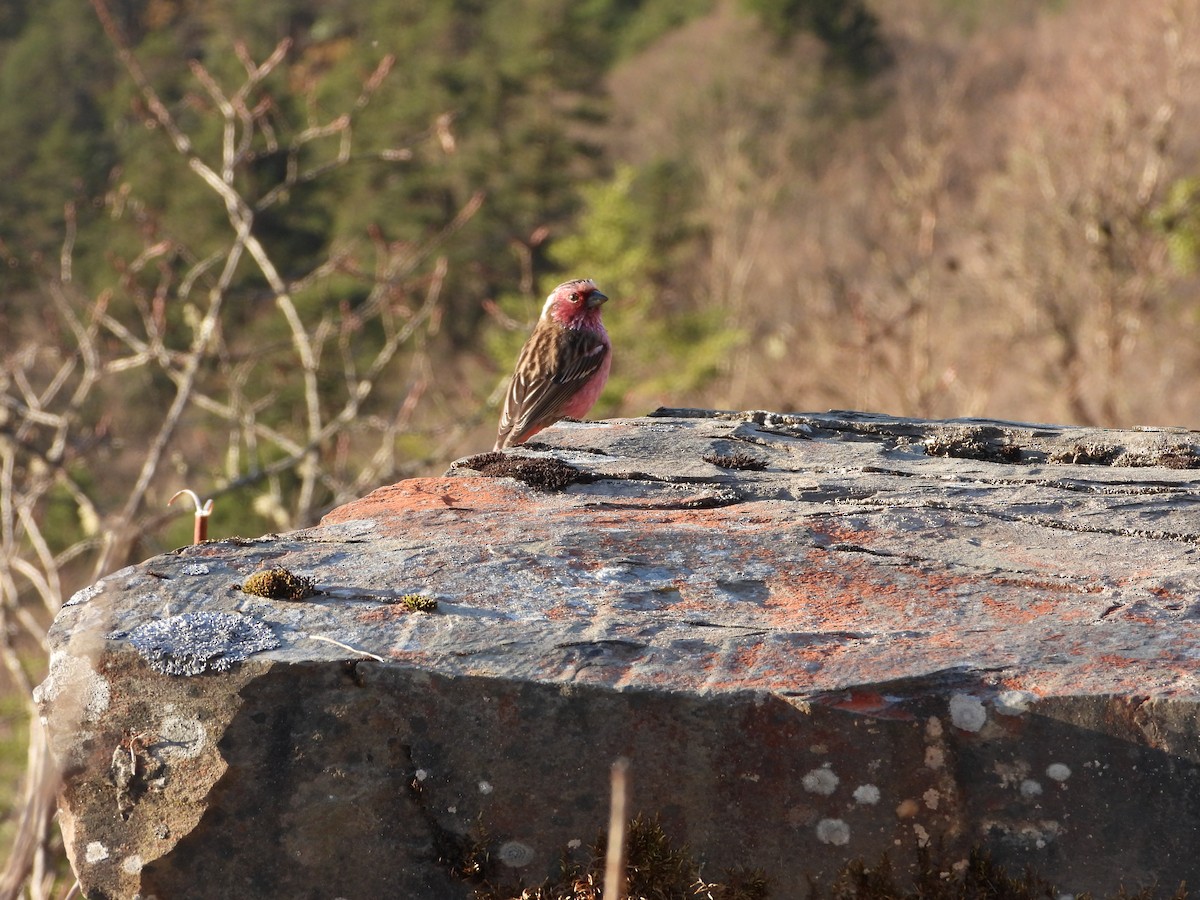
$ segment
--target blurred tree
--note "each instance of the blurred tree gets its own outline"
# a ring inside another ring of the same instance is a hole
[[[861,80],[877,76],[892,63],[893,55],[881,32],[879,19],[863,0],[743,0],[745,7],[762,18],[763,24],[781,40],[788,40],[800,31],[808,31],[820,39],[826,48],[826,63],[830,68],[848,73]]]
[[[1169,186],[1164,202],[1152,211],[1151,222],[1166,238],[1168,251],[1172,265],[1183,274],[1194,274],[1200,266],[1200,177],[1179,178]]]
[[[614,370],[594,415],[602,417],[623,409],[638,413],[693,397],[720,374],[739,338],[721,307],[701,308],[693,302],[699,280],[686,277],[703,247],[703,233],[693,224],[694,184],[676,167],[663,164],[642,169],[620,165],[611,179],[585,187],[578,229],[552,243],[547,253],[554,270],[540,279],[540,293],[536,296],[509,294],[502,298],[500,308],[511,315],[522,315],[530,322],[498,338],[491,347],[499,364],[509,369],[540,308],[539,298],[548,295],[555,285],[571,278],[593,277],[611,300],[605,307],[605,323],[614,344]]]
[[[102,193],[107,174],[116,161],[116,152],[96,86],[112,83],[114,65],[94,16],[83,15],[76,0],[50,0],[41,4],[19,5],[13,16],[21,23],[20,10],[27,14],[19,34],[4,48],[0,73],[0,210],[0,238],[16,258],[48,253],[62,241],[67,204]],[[83,203],[81,208],[89,215],[90,203]]]

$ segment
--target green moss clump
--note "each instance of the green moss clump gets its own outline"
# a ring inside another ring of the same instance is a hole
[[[295,574],[280,565],[271,568],[257,571],[246,578],[241,586],[242,592],[272,599],[299,601],[315,594],[315,582],[310,578]]]
[[[438,603],[435,598],[425,595],[412,593],[404,595],[400,599],[400,603],[408,610],[414,612],[435,612],[438,608]]]

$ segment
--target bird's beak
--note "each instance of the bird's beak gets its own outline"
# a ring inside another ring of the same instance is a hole
[[[587,305],[590,308],[596,308],[598,307],[608,300],[608,297],[599,291],[594,291],[588,296]]]

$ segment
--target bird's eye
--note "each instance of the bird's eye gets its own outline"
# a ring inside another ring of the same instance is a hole
[[[580,299],[578,292],[572,292],[570,295],[570,302],[574,303],[578,303]]]

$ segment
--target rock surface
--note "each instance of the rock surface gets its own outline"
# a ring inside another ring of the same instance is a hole
[[[1200,881],[1200,576],[1200,434],[1182,429],[1091,430],[980,421],[926,422],[852,413],[793,415],[665,410],[653,417],[591,424],[563,423],[503,457],[484,453],[440,477],[400,482],[330,513],[319,527],[283,535],[205,542],[115,573],[71,600],[52,629],[52,672],[38,693],[65,776],[60,817],[85,897],[469,898],[468,863],[486,849],[493,881],[539,884],[565,851],[583,856],[606,824],[609,766],[620,755],[631,759],[632,809],[653,814],[704,863],[710,881],[731,865],[764,869],[776,898],[798,898],[849,859],[909,861],[918,843],[938,841],[949,865],[980,844],[1018,871],[1027,864],[1069,893]],[[315,593],[297,600],[251,596],[239,587],[252,572],[277,565],[310,580]],[[436,611],[419,611],[411,595],[437,601]]]

